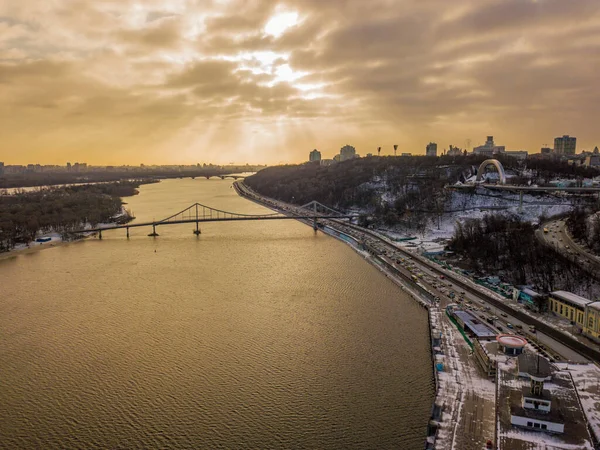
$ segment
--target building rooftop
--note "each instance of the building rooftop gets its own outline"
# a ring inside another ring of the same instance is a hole
[[[564,301],[583,307],[592,302],[591,300],[587,299],[575,294],[565,291],[555,291],[551,293],[551,296]]]
[[[537,378],[546,378],[552,374],[552,367],[547,359],[532,353],[524,352],[518,356],[518,364],[519,372],[526,373]]]
[[[538,293],[529,288],[525,287],[526,288],[521,289],[522,292],[532,297],[535,297],[540,296],[542,295]]]
[[[600,310],[600,301],[596,301],[588,304],[587,307],[592,308],[598,310]]]
[[[494,338],[497,333],[492,329],[482,322],[476,317],[469,312],[460,310],[455,310],[454,315],[458,318],[465,324],[465,328],[468,328],[476,337],[481,338]]]
[[[515,450],[528,450],[541,448],[564,449],[593,449],[591,437],[587,428],[585,417],[579,403],[571,377],[568,372],[560,371],[555,373],[552,382],[545,383],[545,394],[551,397],[552,407],[549,413],[538,412],[522,407],[524,388],[527,388],[527,397],[531,396],[529,389],[530,382],[517,376],[513,371],[499,370],[498,375],[498,399],[503,399],[497,404],[498,436],[498,442],[499,448]],[[543,420],[548,418],[552,422],[564,424],[564,433],[557,435],[542,431],[532,431],[514,427],[511,423],[511,414]]]
[[[551,402],[552,398],[548,390],[544,389],[541,394],[542,395],[532,393],[531,391],[531,387],[529,386],[523,386],[521,392],[522,392],[522,396],[525,397],[533,399],[546,400]]]
[[[501,334],[496,337],[499,344],[505,347],[512,348],[523,348],[528,344],[526,339],[516,335],[506,334]]]

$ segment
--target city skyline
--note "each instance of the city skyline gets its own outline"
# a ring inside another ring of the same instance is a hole
[[[485,135],[496,135],[507,149],[523,149],[535,154],[562,135],[577,136],[577,150],[592,150],[600,140],[595,124],[598,101],[596,78],[600,60],[597,37],[600,33],[600,4],[594,0],[483,1],[388,2],[291,0],[283,2],[208,1],[197,4],[182,0],[166,3],[159,1],[82,2],[63,7],[38,0],[0,3],[0,131],[3,137],[0,158],[6,164],[61,164],[82,160],[91,165],[194,164],[198,162],[268,164],[303,162],[311,148],[332,154],[348,141],[361,154],[394,154],[393,144],[398,144],[398,153],[424,154],[427,142],[438,142],[438,154],[451,143],[461,148],[483,145]]]

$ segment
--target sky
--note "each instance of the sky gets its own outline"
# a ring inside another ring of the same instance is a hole
[[[424,153],[427,142],[438,142],[438,149],[482,144],[488,134],[509,150],[536,152],[546,144],[552,147],[554,136],[576,135],[578,151],[600,145],[600,0],[287,0],[0,0],[0,160],[8,164],[85,162],[92,164],[292,163],[307,160],[309,151],[316,147],[329,159],[345,144],[354,145],[359,153],[393,154],[393,145],[398,144],[398,152]]]

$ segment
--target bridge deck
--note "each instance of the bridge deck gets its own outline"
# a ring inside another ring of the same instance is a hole
[[[479,184],[448,185],[447,188],[452,189],[473,189],[477,187],[483,187],[487,189],[496,190],[520,191],[543,192],[550,192],[557,191],[591,193],[600,192],[600,187],[567,187],[551,186],[547,187],[533,186],[521,186],[489,184]]]
[[[119,225],[111,225],[104,227],[99,227],[72,231],[69,233],[77,234],[110,230],[153,226],[157,227],[159,226],[192,223],[216,222],[225,221],[245,221],[268,220],[300,220],[329,219],[348,219],[356,217],[352,215],[341,215],[337,216],[327,215],[308,215],[306,216],[253,216],[209,218],[195,218],[175,220],[165,221],[136,223]]]

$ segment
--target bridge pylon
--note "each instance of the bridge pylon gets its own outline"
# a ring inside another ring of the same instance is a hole
[[[192,232],[197,236],[201,235],[201,231],[199,227],[199,214],[198,210],[199,204],[197,203],[195,204],[196,220],[196,229]]]
[[[148,234],[149,237],[158,237],[159,235],[156,231],[156,224],[153,223],[152,225],[153,229],[152,233]]]

